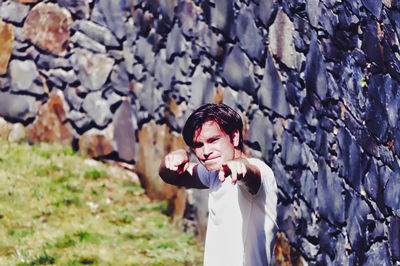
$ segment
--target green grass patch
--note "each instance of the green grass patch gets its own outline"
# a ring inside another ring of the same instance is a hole
[[[167,202],[150,201],[145,195],[144,191],[138,184],[110,173],[107,165],[78,155],[70,148],[45,144],[17,144],[0,141],[0,265],[160,265],[202,265],[203,247],[191,236],[182,232],[172,224],[169,217],[164,214],[167,208]]]

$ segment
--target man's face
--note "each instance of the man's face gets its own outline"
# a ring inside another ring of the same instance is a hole
[[[195,131],[193,139],[193,150],[196,156],[203,165],[210,171],[216,171],[220,169],[222,164],[227,161],[235,159],[235,148],[238,144],[239,138],[239,132],[234,132],[231,140],[230,136],[225,133],[219,126],[215,121],[206,121],[202,126],[202,127]]]

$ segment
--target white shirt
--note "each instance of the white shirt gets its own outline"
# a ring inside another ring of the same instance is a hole
[[[275,222],[276,218],[277,190],[275,179],[272,170],[261,160],[254,158],[248,158],[249,163],[258,167],[260,171],[262,180],[259,190],[255,195],[250,194],[244,187],[237,185],[233,185],[228,177],[222,184],[219,180],[217,172],[210,172],[200,163],[196,170],[201,181],[204,185],[210,188],[208,204],[209,213],[205,247],[204,261],[204,265],[209,266],[237,265],[256,266],[267,265],[271,264],[272,253],[275,235],[277,227]]]

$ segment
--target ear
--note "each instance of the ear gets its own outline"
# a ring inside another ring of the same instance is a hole
[[[234,147],[238,147],[239,143],[240,136],[239,131],[237,128],[232,134],[232,142],[234,146]]]

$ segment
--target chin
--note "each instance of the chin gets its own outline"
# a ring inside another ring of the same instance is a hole
[[[204,163],[206,164],[203,164],[206,168],[208,171],[216,171],[220,169],[222,167],[218,164],[210,164]]]

